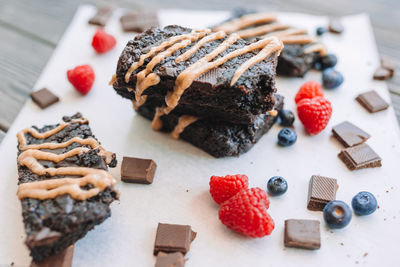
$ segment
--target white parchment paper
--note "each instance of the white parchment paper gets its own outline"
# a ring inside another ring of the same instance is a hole
[[[372,74],[380,62],[368,16],[363,14],[343,18],[345,32],[341,35],[324,35],[322,40],[339,59],[337,67],[345,76],[345,83],[335,91],[323,91],[333,105],[333,115],[327,130],[317,136],[310,137],[305,134],[299,120],[294,123],[299,136],[296,145],[284,149],[276,145],[276,136],[281,128],[277,125],[250,151],[239,158],[216,159],[185,142],[171,139],[168,135],[152,131],[149,121],[135,114],[129,101],[121,98],[107,84],[115,70],[119,55],[126,43],[133,35],[121,32],[119,21],[120,12],[116,12],[105,30],[117,36],[119,46],[105,55],[96,55],[90,45],[96,27],[88,25],[87,21],[96,12],[92,6],[81,6],[37,83],[34,90],[47,87],[60,96],[61,102],[43,111],[28,100],[0,147],[0,264],[9,265],[12,261],[17,266],[28,266],[30,262],[29,252],[23,243],[24,235],[20,204],[15,194],[17,189],[16,149],[17,143],[15,135],[18,130],[34,124],[39,126],[59,122],[62,116],[80,111],[89,119],[93,131],[106,149],[116,152],[121,160],[123,155],[154,159],[159,164],[153,185],[125,184],[120,182],[121,200],[112,205],[112,216],[76,244],[73,266],[153,266],[156,260],[152,253],[157,222],[190,224],[198,234],[187,256],[187,267],[212,266],[348,266],[358,264],[365,266],[398,266],[400,262],[398,244],[400,240],[399,147],[399,130],[393,109],[370,115],[354,99],[358,93],[374,88],[389,102],[390,98],[385,83],[371,80]],[[271,236],[261,239],[249,239],[233,233],[218,221],[218,207],[211,199],[208,192],[209,176],[244,173],[250,177],[250,185],[265,188],[267,179],[275,175],[283,175],[289,183],[289,190],[284,196],[271,198],[270,212],[277,225]],[[324,226],[321,212],[311,212],[306,209],[308,182],[313,173],[338,178],[339,187],[337,198],[350,203],[352,197],[361,190],[372,191],[377,198],[380,207],[372,216],[354,217],[346,229],[331,231]],[[383,159],[383,167],[350,172],[337,157],[341,146],[330,134],[331,126],[348,119],[372,135],[368,143]],[[284,220],[290,218],[321,219],[322,248],[317,251],[283,248],[283,230]],[[203,28],[216,23],[229,15],[225,12],[162,10],[159,14],[162,25],[177,24]],[[94,67],[96,78],[93,90],[84,98],[74,91],[66,78],[66,70],[80,64],[89,64]],[[308,80],[320,80],[321,73],[312,71],[303,79],[296,78],[278,79],[278,92],[286,97],[286,107],[294,110],[294,96],[301,84]],[[279,20],[314,31],[315,27],[326,24],[327,18],[299,14],[279,13]],[[119,166],[111,171],[119,180]]]

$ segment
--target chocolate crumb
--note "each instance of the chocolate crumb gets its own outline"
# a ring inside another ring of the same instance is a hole
[[[339,244],[342,246],[344,246],[344,243],[342,242]]]
[[[368,256],[368,253],[364,253],[363,257],[364,257]]]
[[[13,262],[12,261],[10,265],[13,266],[14,266],[15,263]]]

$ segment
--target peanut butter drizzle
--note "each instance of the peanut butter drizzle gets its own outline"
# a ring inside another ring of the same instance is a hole
[[[233,86],[245,71],[246,71],[252,66],[263,60],[273,53],[276,52],[278,53],[278,57],[283,47],[283,43],[276,37],[271,37],[267,39],[263,39],[263,40],[267,40],[267,42],[259,53],[255,56],[249,59],[241,65],[239,67],[235,72],[231,81],[230,86]]]
[[[283,43],[286,44],[308,44],[316,42],[316,39],[313,37],[306,35],[293,35],[289,36],[285,36],[280,38]]]
[[[282,30],[290,28],[290,26],[289,25],[285,25],[278,23],[270,23],[272,24],[268,24],[243,30],[237,32],[241,38],[246,38],[253,37],[272,32],[280,30]]]
[[[137,78],[136,89],[135,93],[136,101],[140,102],[141,94],[149,87],[158,84],[160,81],[160,77],[156,74],[151,72],[155,66],[167,57],[171,55],[178,50],[186,47],[192,43],[192,42],[204,37],[204,36],[212,31],[208,29],[199,31],[195,31],[187,35],[186,39],[174,44],[168,48],[164,51],[159,53],[151,59],[151,61],[147,64],[145,69],[141,71],[137,74]]]
[[[315,44],[313,44],[308,47],[304,49],[304,53],[308,54],[309,53],[319,52],[321,56],[325,56],[327,54],[327,50],[325,46],[323,44],[317,43]]]
[[[112,77],[112,78],[108,84],[111,85],[113,85],[116,80],[116,75],[115,73]]]
[[[222,24],[218,26],[213,29],[215,31],[219,31],[221,30],[227,32],[225,33],[230,33],[252,26],[266,23],[275,22],[277,19],[275,15],[267,13],[257,13],[255,14],[251,14],[245,15],[239,18]]]
[[[194,116],[187,115],[183,115],[179,117],[178,123],[174,128],[174,129],[170,134],[172,138],[177,139],[178,139],[180,135],[184,130],[187,127],[191,124],[198,120],[198,118]]]
[[[185,61],[191,57],[196,51],[207,43],[212,41],[224,38],[226,35],[227,34],[223,31],[218,31],[218,32],[211,34],[203,38],[187,51],[175,59],[175,62],[180,62]]]
[[[73,120],[67,123],[62,123],[53,129],[42,133],[33,128],[28,128],[21,131],[17,134],[19,145],[19,149],[23,152],[19,155],[18,160],[19,164],[28,168],[34,173],[40,175],[65,175],[84,176],[80,178],[66,178],[52,179],[21,184],[18,189],[17,195],[19,199],[26,198],[46,199],[53,198],[64,194],[68,194],[73,198],[79,200],[84,200],[96,195],[107,187],[115,184],[116,181],[109,172],[104,170],[82,167],[44,168],[37,160],[46,160],[55,162],[59,162],[67,158],[89,151],[89,148],[83,147],[79,147],[62,154],[56,154],[49,152],[42,151],[39,149],[52,149],[65,148],[74,143],[78,143],[82,145],[88,145],[95,149],[99,148],[99,155],[105,156],[107,164],[111,162],[113,153],[104,150],[94,138],[83,139],[79,137],[75,137],[63,143],[54,143],[50,142],[39,144],[35,144],[27,145],[25,134],[29,133],[34,137],[38,139],[45,139],[57,133],[70,124],[75,123],[85,123],[88,121],[82,118]],[[88,190],[83,190],[79,187],[91,184],[95,187]]]
[[[269,33],[263,36],[264,37],[268,37],[275,36],[279,38],[285,37],[287,36],[298,35],[302,34],[301,35],[307,34],[307,30],[303,29],[300,29],[290,28],[286,30],[282,30]]]
[[[162,126],[161,116],[165,115],[162,107],[158,107],[157,106],[156,111],[151,124],[152,128],[152,129],[156,131],[161,130]]]

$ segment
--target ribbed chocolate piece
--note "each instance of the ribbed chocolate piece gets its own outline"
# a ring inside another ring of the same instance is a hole
[[[153,160],[149,159],[144,159],[127,157],[123,157],[121,168],[121,178],[123,182],[131,183],[150,184],[153,182],[154,177],[157,165]]]
[[[196,236],[196,232],[192,231],[191,226],[187,225],[167,224],[159,223],[158,226],[155,243],[154,250],[154,255],[156,255],[160,252],[164,252],[168,253],[175,252],[180,252],[185,255],[189,250],[192,242]]]
[[[321,244],[320,229],[320,222],[317,220],[308,220],[291,219],[285,220],[284,243],[285,247],[291,247],[307,249],[315,250],[320,248]]]
[[[122,16],[120,20],[121,22],[122,27],[125,32],[136,32],[140,33],[148,29],[153,26],[158,26],[159,24],[158,20],[157,13],[153,12],[143,12],[139,13],[129,13]]]
[[[97,13],[90,19],[88,23],[91,24],[100,26],[104,27],[107,23],[113,12],[113,8],[109,7],[100,7],[99,9],[98,7]]]
[[[30,94],[31,97],[34,102],[42,109],[44,109],[55,103],[59,102],[59,98],[54,94],[46,88],[43,88],[43,89],[36,91]]]
[[[322,211],[326,204],[336,199],[336,192],[338,187],[337,184],[337,180],[333,178],[330,178],[317,175],[313,175],[310,180],[309,187],[308,202],[307,209],[314,211]]]
[[[346,147],[349,147],[363,143],[368,139],[370,138],[370,135],[358,127],[351,123],[347,121],[345,121],[333,127],[332,130],[333,136],[341,143]]]
[[[345,164],[350,170],[355,170],[365,168],[369,168],[380,167],[382,166],[381,162],[382,160],[379,156],[371,147],[364,143],[359,145],[347,148],[341,151],[338,156]]]
[[[155,266],[156,267],[183,267],[185,264],[185,260],[183,254],[179,252],[171,253],[158,252],[157,259]]]
[[[389,106],[389,105],[375,90],[371,90],[371,91],[366,92],[359,95],[356,99],[365,109],[371,113],[374,113],[379,111],[386,110]]]
[[[340,34],[341,33],[344,31],[344,28],[340,20],[340,18],[330,18],[328,30],[332,33]]]

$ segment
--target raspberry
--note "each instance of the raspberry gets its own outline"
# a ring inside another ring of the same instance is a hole
[[[312,98],[320,96],[323,97],[322,86],[317,82],[313,81],[309,81],[309,82],[304,83],[300,88],[298,92],[295,97],[295,101],[297,104],[300,100],[305,99],[312,99]]]
[[[212,176],[209,183],[210,187],[210,192],[212,197],[216,203],[220,204],[233,196],[241,190],[248,188],[248,178],[246,175],[242,175],[236,174],[238,175],[226,175],[225,177],[219,176]]]
[[[332,109],[331,104],[329,101],[322,97],[316,97],[312,99],[304,99],[297,103],[297,110],[299,119],[310,134],[316,134],[320,133],[324,129],[325,129],[330,119],[332,113]]]
[[[226,201],[220,206],[219,213],[219,217],[222,223],[229,228],[246,236],[254,238],[259,237],[263,237],[270,234],[274,228],[274,221],[267,212],[269,205],[268,197],[263,189],[257,188],[253,188],[249,189],[244,189],[237,193],[237,194]]]
[[[74,86],[77,91],[84,95],[86,95],[90,90],[91,89],[95,79],[95,75],[93,70],[90,65],[80,65],[71,70],[67,70],[67,75],[68,79],[73,86]]]
[[[116,40],[112,35],[108,34],[103,30],[102,29],[98,29],[93,37],[92,42],[92,46],[97,53],[103,53],[107,52],[113,48],[116,44]]]

